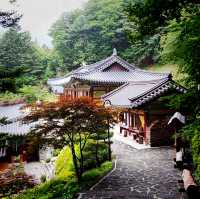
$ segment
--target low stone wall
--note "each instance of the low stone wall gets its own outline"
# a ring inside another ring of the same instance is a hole
[[[5,106],[14,105],[21,104],[25,102],[25,99],[18,99],[20,100],[10,101],[0,101],[0,106]]]

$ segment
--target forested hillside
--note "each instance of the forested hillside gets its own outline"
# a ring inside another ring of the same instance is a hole
[[[77,10],[71,13],[64,13],[61,17],[52,27],[49,34],[52,36],[55,49],[58,53],[63,63],[63,72],[67,69],[71,70],[78,67],[83,62],[90,63],[98,61],[106,57],[110,56],[113,48],[116,48],[121,56],[127,60],[140,66],[147,66],[158,61],[159,55],[159,47],[160,35],[145,36],[145,38],[141,38],[139,31],[136,24],[128,19],[127,13],[125,12],[126,6],[124,0],[100,0],[102,1],[94,0],[89,0],[88,2],[83,10]]]

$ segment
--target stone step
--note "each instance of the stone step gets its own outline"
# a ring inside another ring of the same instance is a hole
[[[81,193],[79,197],[79,199],[153,199],[155,198],[151,195],[146,194],[142,193],[127,191],[109,191],[103,190],[105,191],[89,191],[85,193]]]

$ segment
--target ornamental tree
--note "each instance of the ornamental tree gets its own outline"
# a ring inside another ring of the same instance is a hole
[[[83,151],[86,145],[87,141],[91,138],[94,133],[98,133],[108,131],[108,136],[107,138],[109,147],[110,147],[110,138],[109,129],[114,121],[113,115],[111,111],[103,106],[95,102],[90,98],[86,97],[82,97],[73,100],[68,98],[66,101],[43,104],[42,106],[38,107],[36,105],[32,106],[32,112],[24,118],[24,122],[37,122],[37,124],[32,130],[29,136],[38,137],[41,144],[48,142],[54,145],[58,146],[62,146],[69,145],[73,159],[73,163],[75,171],[78,180],[79,182],[84,171],[84,156]],[[78,145],[79,151],[75,150],[75,145]],[[112,151],[109,148],[109,153]],[[112,155],[108,154],[109,158]]]

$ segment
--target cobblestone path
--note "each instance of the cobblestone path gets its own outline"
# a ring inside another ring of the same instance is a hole
[[[116,169],[107,177],[94,187],[94,189],[82,194],[81,194],[79,198],[86,199],[177,199],[184,198],[179,194],[178,189],[178,184],[177,182],[180,177],[180,172],[173,168],[173,150],[170,148],[155,148],[138,150],[131,147],[125,144],[116,141],[113,145],[113,151],[116,156],[117,160]]]

